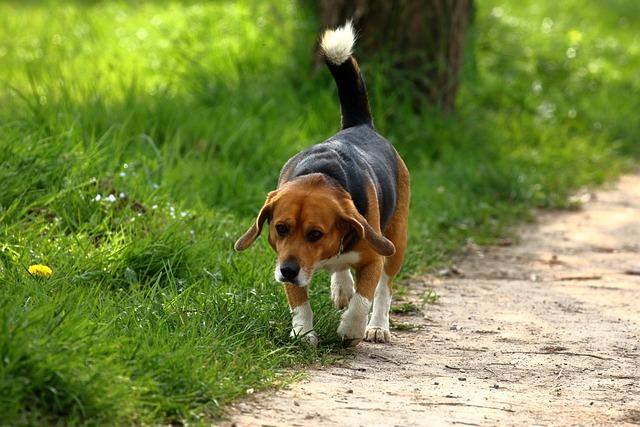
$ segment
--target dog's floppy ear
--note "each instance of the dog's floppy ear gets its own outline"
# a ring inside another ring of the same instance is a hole
[[[394,244],[380,233],[376,232],[362,215],[357,210],[350,199],[342,206],[346,206],[342,215],[343,219],[355,230],[359,237],[367,241],[378,254],[388,257],[394,255],[396,250]]]
[[[237,251],[242,251],[251,246],[260,234],[262,230],[264,222],[271,216],[273,205],[277,191],[273,191],[268,194],[267,198],[258,215],[254,224],[235,242],[234,249]]]

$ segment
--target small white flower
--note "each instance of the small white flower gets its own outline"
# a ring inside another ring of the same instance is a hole
[[[120,192],[119,194],[119,198],[124,199],[126,196],[127,195],[123,192]]]
[[[97,202],[99,202],[102,198],[101,194],[97,194],[94,199]]]
[[[109,195],[109,196],[105,198],[105,201],[112,203],[116,201],[116,197],[112,194]]]

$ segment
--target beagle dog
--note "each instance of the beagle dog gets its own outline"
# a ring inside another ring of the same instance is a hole
[[[354,345],[363,339],[374,342],[389,342],[389,322],[392,282],[401,267],[406,246],[410,191],[409,173],[403,161],[390,143],[374,130],[366,88],[357,63],[351,52],[356,38],[350,21],[342,27],[325,31],[321,40],[321,48],[326,63],[337,85],[342,117],[342,130],[327,140],[299,153],[287,161],[280,174],[277,189],[269,193],[253,225],[235,242],[235,250],[240,251],[247,249],[261,233],[264,223],[268,220],[268,241],[277,253],[275,280],[283,283],[292,315],[292,337],[301,337],[315,346],[319,338],[313,329],[313,315],[308,299],[307,289],[315,270],[322,269],[331,272],[331,297],[337,309],[346,308],[337,331],[340,337]],[[373,301],[373,314],[368,322],[368,315]],[[355,290],[351,270],[355,270]]]

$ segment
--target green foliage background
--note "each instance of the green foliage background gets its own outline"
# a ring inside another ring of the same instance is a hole
[[[282,292],[272,279],[273,254],[263,241],[246,253],[234,254],[231,243],[250,223],[285,160],[294,153],[333,134],[339,127],[339,108],[333,83],[327,71],[312,72],[312,50],[317,34],[317,19],[297,2],[244,0],[207,2],[3,2],[0,6],[0,409],[6,424],[199,422],[218,416],[224,403],[247,392],[289,381],[282,368],[320,362],[339,353],[335,335],[338,316],[329,301],[325,274],[316,278],[312,300],[323,345],[314,350],[288,340],[289,314]],[[470,36],[457,114],[445,117],[425,105],[421,113],[413,112],[404,79],[383,60],[363,62],[377,128],[395,144],[411,168],[413,184],[410,248],[404,272],[405,278],[446,262],[469,239],[488,244],[509,232],[509,225],[531,217],[531,208],[572,208],[569,196],[578,187],[599,184],[633,167],[639,153],[640,38],[634,24],[640,21],[640,7],[635,0],[599,1],[478,2],[479,10]],[[26,267],[37,262],[51,266],[55,272],[49,280],[31,278]]]

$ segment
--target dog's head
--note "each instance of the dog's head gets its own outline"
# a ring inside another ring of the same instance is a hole
[[[269,243],[277,253],[277,261],[275,271],[276,281],[302,286],[308,285],[317,267],[325,260],[339,254],[344,239],[352,233],[367,242],[374,251],[383,256],[392,256],[396,249],[391,242],[373,229],[367,221],[357,210],[349,194],[319,174],[313,174],[288,182],[275,191],[270,192],[253,225],[235,242],[235,250],[242,251],[249,247],[261,233],[265,220],[269,224],[268,237]]]

